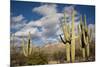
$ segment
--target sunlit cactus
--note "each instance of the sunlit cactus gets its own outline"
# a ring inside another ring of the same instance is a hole
[[[27,56],[31,55],[32,50],[31,43],[30,32],[29,32],[27,45],[26,46],[24,42],[24,38],[23,36],[23,40],[22,47],[24,56],[29,57]]]
[[[72,21],[71,28],[71,32],[70,34],[70,29],[69,24],[66,23],[66,19],[65,12],[64,13],[64,22],[60,24],[62,24],[62,28],[64,36],[64,40],[61,36],[60,34],[60,37],[61,39],[64,44],[66,44],[66,56],[67,62],[74,62],[75,60],[75,38],[74,25],[74,12],[73,10],[72,17]]]
[[[81,41],[82,49],[83,58],[87,57],[87,59],[90,55],[90,50],[89,45],[92,40],[92,33],[90,28],[90,33],[88,27],[88,26],[86,22],[86,16],[84,14],[84,23],[82,23],[82,17],[81,15],[79,27],[80,32],[78,33],[80,33],[80,37]]]
[[[84,30],[85,36],[85,40],[84,40],[86,45],[85,50],[86,48],[86,56],[89,57],[90,50],[89,49],[89,38],[88,40],[89,36],[88,33],[88,29],[86,21],[86,16],[84,14]]]
[[[74,15],[75,12],[73,10],[72,17],[72,30],[71,37],[72,35],[71,40],[71,58],[73,63],[75,59],[75,27],[73,26],[75,26],[74,22],[75,18],[74,20],[75,13]]]
[[[82,55],[82,56],[84,60],[86,55],[85,52],[86,52],[85,47],[86,46],[85,41],[84,31],[84,27],[82,19],[82,15],[80,18],[80,23],[78,28],[80,28],[78,30],[79,34],[79,38],[81,47]]]
[[[66,22],[66,18],[65,13],[64,11],[64,18],[62,19],[64,19],[63,23],[61,23],[62,28],[64,36],[64,40],[60,34],[60,37],[61,39],[64,44],[66,44],[66,58],[67,62],[70,62],[70,42],[69,38],[70,34],[69,35]]]

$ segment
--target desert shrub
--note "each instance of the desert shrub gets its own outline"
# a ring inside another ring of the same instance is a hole
[[[26,61],[26,60],[25,56],[19,53],[13,53],[15,54],[11,54],[11,66],[14,66],[25,65]]]
[[[90,44],[90,54],[91,56],[95,56],[95,43],[93,42],[91,43]]]
[[[11,62],[11,66],[17,66],[30,65],[37,65],[48,64],[48,55],[46,53],[42,52],[35,52],[30,55],[31,56],[25,57],[22,53],[18,52],[14,52],[14,50],[11,54],[11,59],[10,57]]]
[[[53,58],[53,59],[57,61],[57,63],[64,63],[64,62],[66,58],[65,55],[66,57],[65,51],[56,51],[55,53],[54,51]]]
[[[32,55],[27,58],[27,65],[37,65],[48,64],[48,61],[47,54],[43,53],[45,52],[38,53],[40,52],[34,52]]]

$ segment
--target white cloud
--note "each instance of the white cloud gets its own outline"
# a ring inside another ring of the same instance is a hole
[[[90,24],[89,23],[88,28],[93,30],[94,32],[95,30],[95,25],[94,24]]]
[[[49,4],[44,4],[46,5],[43,5],[39,7],[33,8],[32,11],[35,12],[39,13],[40,14],[45,16],[55,14],[57,12],[56,7],[56,5],[52,4],[53,5]]]
[[[48,40],[49,39],[57,40],[55,39],[59,37],[56,37],[60,34],[62,34],[62,32],[59,26],[60,26],[59,23],[60,23],[60,19],[63,17],[63,13],[57,13],[57,9],[55,8],[58,6],[54,5],[42,5],[42,6],[34,8],[33,11],[36,11],[41,14],[44,15],[43,17],[35,21],[31,21],[27,24],[26,25],[26,26],[17,32],[16,31],[15,35],[20,36],[22,36],[22,34],[26,36],[27,36],[29,31],[31,32],[33,38],[41,38],[44,42]],[[41,28],[42,31],[40,32],[38,28],[38,27],[42,27]],[[78,23],[75,23],[75,27],[77,24]],[[71,26],[71,21],[69,23]],[[69,17],[69,15],[66,16]],[[65,7],[68,8],[70,7]],[[76,16],[75,18],[77,18]]]
[[[20,46],[22,42],[22,38],[20,38],[16,36],[11,36],[10,39],[10,44],[16,46]]]
[[[30,21],[27,25],[27,26],[31,26],[36,27],[34,26],[38,27],[41,27],[42,26],[42,22],[39,20],[35,21]]]
[[[58,37],[57,36],[61,34],[63,34],[60,26],[60,20],[63,16],[63,13],[58,13],[56,7],[58,6],[56,5],[51,5],[45,4],[47,5],[43,5],[39,7],[33,8],[32,11],[38,12],[38,13],[43,15],[43,17],[35,21],[31,20],[31,21],[27,23],[29,24],[24,24],[26,25],[14,34],[17,36],[23,36],[21,35],[27,36],[30,31],[31,33],[31,35],[33,39],[38,39],[38,38],[44,42],[45,42],[50,39],[54,40],[55,41],[56,41]],[[75,8],[72,6],[67,7],[69,6],[65,7],[64,10],[66,10],[68,15],[66,16],[69,17],[71,16],[70,10],[71,11]],[[76,21],[75,22],[75,33],[77,34],[78,29],[77,28],[78,23],[79,25],[80,20]],[[76,16],[75,15],[75,20],[80,18],[78,17],[80,16]],[[71,20],[69,20],[69,23],[71,27]],[[40,27],[42,31],[39,31],[38,27]],[[78,13],[76,10],[75,13],[77,15]],[[90,25],[89,25],[90,27],[92,26]]]
[[[11,29],[19,30],[20,29],[26,25],[27,20],[23,18],[26,18],[21,14],[17,16],[12,16],[11,18],[11,22],[10,26],[11,24]]]
[[[65,7],[64,8],[64,12],[65,10],[67,14],[70,15],[71,15],[74,9],[74,6],[67,6]]]
[[[26,26],[19,31],[15,33],[15,35],[20,37],[21,36],[28,36],[29,32],[31,33],[31,37],[36,37],[41,36],[40,33],[37,28],[29,27],[30,26]]]
[[[13,17],[10,19],[14,22],[19,22],[23,20],[24,18],[25,17],[21,14],[18,16]]]

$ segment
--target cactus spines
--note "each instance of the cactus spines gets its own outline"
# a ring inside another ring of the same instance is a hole
[[[25,45],[24,40],[24,36],[23,39],[22,47],[23,51],[23,53],[27,58],[30,54],[31,55],[32,50],[30,40],[31,42],[30,33],[31,32],[29,32],[27,45]]]

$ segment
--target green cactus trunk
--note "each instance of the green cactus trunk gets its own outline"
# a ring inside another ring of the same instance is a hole
[[[22,45],[22,51],[25,57],[26,55],[27,57],[26,49],[24,43],[24,38],[23,36]]]
[[[75,30],[74,25],[74,12],[73,10],[72,17],[72,36],[71,40],[72,38],[71,43],[71,62],[74,62],[75,60],[75,35],[74,28]]]
[[[89,38],[88,40],[89,35],[87,36],[86,37],[86,49],[85,47],[86,51],[86,56],[89,57],[89,53],[90,52],[89,48],[90,50],[89,45]],[[88,29],[86,21],[86,15],[84,15],[84,25],[87,33],[88,33]]]
[[[66,43],[66,59],[69,64],[70,61],[70,44],[68,43]]]
[[[86,51],[84,45],[84,39],[85,41],[84,36],[84,32],[82,20],[82,15],[80,18],[80,23],[78,28],[79,28],[78,32],[79,30],[79,38],[81,47],[82,55],[83,59],[85,59],[86,54],[85,53]]]
[[[90,51],[89,44],[88,42],[85,48],[86,52],[86,54],[87,60],[88,58],[90,54],[89,55]]]
[[[88,58],[90,54],[89,55],[90,52],[89,45],[89,43],[86,48],[86,54]]]
[[[82,52],[83,62],[85,59],[85,55],[86,57],[85,51],[86,53],[85,48],[82,48]]]

